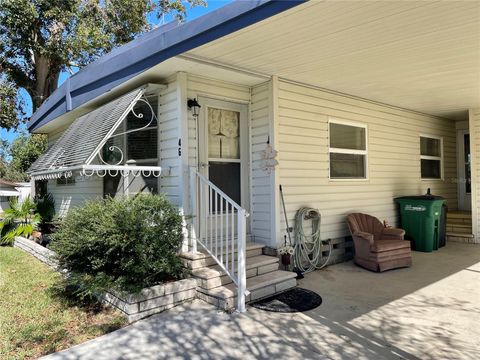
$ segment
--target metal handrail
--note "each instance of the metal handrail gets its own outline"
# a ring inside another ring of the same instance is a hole
[[[242,312],[246,311],[245,299],[248,294],[246,287],[246,219],[249,215],[247,211],[238,204],[208,179],[194,168],[190,171],[192,209],[194,213],[194,224],[196,232],[192,240],[192,251],[196,253],[197,243],[216,261],[219,266],[230,278],[237,288],[237,311]]]

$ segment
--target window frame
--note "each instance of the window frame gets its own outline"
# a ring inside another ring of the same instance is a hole
[[[333,117],[329,117],[328,120],[327,138],[328,144],[328,160],[329,164],[328,169],[328,175],[329,181],[356,181],[354,182],[363,181],[369,181],[368,146],[368,125],[365,123],[349,120],[342,119]],[[335,124],[344,125],[354,127],[363,128],[365,131],[365,150],[359,150],[342,148],[338,148],[330,147],[331,134],[330,127],[331,123]],[[330,153],[345,154],[362,155],[365,157],[364,166],[365,176],[356,178],[339,178],[331,176],[331,160]]]
[[[444,181],[444,144],[442,136],[433,135],[429,134],[419,134],[419,143],[420,165],[420,177],[422,181],[433,181],[431,180],[440,181]],[[422,177],[422,164],[421,160],[435,160],[440,161],[440,178],[426,178]],[[435,139],[440,141],[440,156],[436,156],[422,155],[421,152],[421,139],[423,138]]]
[[[76,183],[76,178],[73,174],[72,176],[66,177],[67,176],[62,176],[56,179],[56,186],[74,186]]]
[[[155,131],[157,136],[156,142],[157,142],[157,158],[131,159],[128,156],[128,141],[127,118],[126,116],[121,125],[123,135],[121,136],[122,140],[121,149],[124,155],[123,164],[131,163],[140,165],[144,165],[147,163],[154,163],[160,166],[160,141],[161,137],[160,130],[160,118],[161,96],[161,90],[157,90],[151,93],[145,93],[144,95],[147,99],[152,98],[156,98],[157,103],[156,107],[150,104],[155,111],[157,120],[155,125],[137,131],[137,132],[150,131]],[[128,191],[129,186],[126,187],[125,178],[122,181],[122,196],[134,196]],[[109,180],[106,175],[102,180],[103,186],[102,192],[104,197],[112,195],[110,194],[105,194],[105,181]],[[163,176],[163,168],[162,170],[162,176],[157,178],[157,194],[160,194],[160,180]],[[126,177],[128,183],[130,181],[130,177]],[[169,172],[171,172],[171,166]],[[135,104],[133,108],[135,108]]]

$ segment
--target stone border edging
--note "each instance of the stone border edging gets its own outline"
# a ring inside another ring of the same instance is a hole
[[[121,294],[113,292],[108,292],[101,297],[102,301],[118,309],[127,319],[129,323],[133,322],[176,306],[186,301],[193,300],[196,296],[197,280],[193,278],[188,278],[177,281],[158,285],[143,289],[137,294]],[[55,252],[23,237],[15,237],[14,246],[30,254],[56,271],[60,271],[58,263],[54,258]]]
[[[15,237],[14,246],[21,249],[30,254],[53,269],[58,271],[58,263],[54,258],[55,252],[31,240],[27,239],[23,237],[19,237]]]
[[[103,300],[118,309],[125,315],[129,322],[133,322],[151,315],[158,313],[176,306],[186,301],[193,300],[196,296],[196,291],[197,283],[196,279],[190,278],[185,279],[155,286],[141,290],[139,294],[121,294],[108,292],[104,295]]]

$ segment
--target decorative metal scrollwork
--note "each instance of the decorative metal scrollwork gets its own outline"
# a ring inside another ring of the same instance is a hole
[[[104,160],[101,154],[102,152],[101,150],[99,151],[98,156],[101,162],[107,165],[119,165],[123,162],[124,156],[123,152],[120,148],[120,147],[113,145],[112,145],[108,147],[108,150],[113,153],[116,149],[120,155],[120,160],[115,163],[110,163]]]
[[[116,134],[110,136],[109,140],[117,137],[144,130],[150,127],[155,120],[158,124],[158,120],[152,107],[148,100],[144,98],[139,98],[136,103],[135,106],[140,103],[146,104],[150,112],[150,120],[145,125],[138,128],[132,129]],[[99,151],[98,155],[99,159],[103,164],[108,165],[120,165],[125,158],[123,151],[121,148],[115,145],[109,145],[107,150],[112,153],[116,152],[120,155],[120,159],[114,163],[110,163],[103,158],[102,154],[103,148]],[[136,112],[134,107],[130,112],[138,119],[145,119],[145,114],[141,112]],[[109,144],[105,143],[104,147]]]

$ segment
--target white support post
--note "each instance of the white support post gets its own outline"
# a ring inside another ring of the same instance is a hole
[[[197,199],[199,188],[197,185],[196,170],[194,167],[192,167],[189,174],[190,178],[190,205],[192,220],[191,219],[192,227],[189,235],[191,239],[192,250],[191,248],[192,253],[197,253],[197,237],[200,234],[199,229],[200,213],[199,208],[197,204]]]
[[[188,146],[189,139],[188,134],[188,118],[187,95],[187,74],[184,72],[178,72],[176,75],[176,99],[178,115],[178,141],[177,145],[179,170],[180,168],[179,179],[180,194],[179,205],[180,211],[184,219],[185,228],[184,235],[184,247],[188,247],[191,234],[187,230],[186,223],[192,224],[191,220],[186,219],[192,215],[193,209],[190,209],[189,198],[190,189],[189,185]]]
[[[477,129],[479,128],[480,118],[480,108],[478,109],[469,109],[469,128],[470,138],[471,170],[471,204],[472,226],[472,233],[474,236],[474,243],[480,243],[479,223],[478,219],[479,207],[478,208],[479,199],[480,162],[478,156],[478,152],[480,149],[480,140],[477,135]]]
[[[246,287],[246,211],[243,209],[237,211],[238,240],[237,259],[237,264],[238,268],[237,273],[238,284],[237,295],[237,311],[241,313],[246,311],[245,299],[247,290]]]
[[[270,216],[271,226],[271,238],[270,246],[277,248],[280,240],[281,240],[281,216],[279,191],[280,179],[279,170],[280,164],[270,173],[270,206],[271,218]],[[272,76],[270,84],[269,94],[270,98],[270,139],[273,149],[278,151],[280,147],[279,140],[279,106],[278,102],[279,94],[279,80],[277,76]]]

